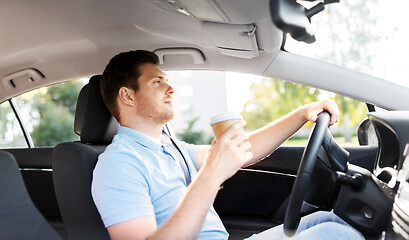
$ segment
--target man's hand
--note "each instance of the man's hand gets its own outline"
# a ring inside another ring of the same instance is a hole
[[[329,112],[331,116],[330,123],[329,121],[329,126],[333,125],[334,124],[338,121],[339,117],[339,111],[338,107],[336,103],[333,99],[329,99],[318,102],[317,102],[309,104],[303,106],[304,109],[305,107],[305,116],[306,120],[314,122],[317,120],[318,116],[321,112],[325,110]]]
[[[214,140],[213,142],[207,158],[204,164],[205,171],[211,171],[213,176],[218,180],[219,184],[222,184],[225,180],[229,178],[237,172],[243,165],[247,161],[252,158],[252,153],[250,152],[251,146],[250,142],[248,140],[250,136],[242,131],[245,122],[241,121],[234,124],[225,132],[219,140]]]

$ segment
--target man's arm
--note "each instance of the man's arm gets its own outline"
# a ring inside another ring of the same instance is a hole
[[[167,221],[163,225],[158,228],[154,217],[142,217],[121,223],[108,227],[108,231],[112,239],[196,239],[199,234],[209,210],[212,204],[220,186],[225,180],[229,178],[246,162],[252,157],[248,140],[248,135],[241,133],[240,129],[243,127],[243,123],[240,122],[233,125],[222,137],[218,142],[214,142],[208,152],[206,161],[203,162],[203,166],[189,186],[185,195],[180,202],[175,211]],[[229,162],[224,160],[229,158]]]
[[[334,100],[329,99],[323,101],[305,105],[297,109],[264,127],[250,133],[250,138],[249,140],[252,146],[251,152],[253,153],[253,158],[245,164],[245,166],[253,164],[269,155],[271,153],[289,138],[299,130],[303,125],[309,121],[315,122],[322,111],[328,111],[331,115],[331,119],[329,125],[332,125],[338,121],[339,115],[339,110]]]
[[[266,126],[252,132],[251,131],[249,141],[251,144],[251,151],[254,157],[247,162],[243,166],[251,165],[264,158],[271,153],[290,137],[300,129],[303,125],[309,121],[315,122],[319,114],[326,109],[331,115],[330,126],[338,121],[339,111],[337,106],[334,100],[329,99],[323,101],[305,105],[295,110],[281,118],[271,123]],[[206,157],[209,147],[207,146],[203,146],[199,149],[195,167],[199,170]]]

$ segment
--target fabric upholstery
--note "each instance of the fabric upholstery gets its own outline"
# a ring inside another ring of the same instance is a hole
[[[0,239],[14,240],[15,239],[39,240],[46,239],[62,239],[54,229],[53,229],[35,206],[30,197],[24,183],[16,161],[13,156],[9,152],[0,151]]]
[[[53,156],[54,182],[57,199],[63,220],[69,239],[81,240],[82,239],[110,239],[93,201],[91,194],[92,173],[99,156],[105,149],[106,145],[90,145],[77,142],[67,142],[59,144],[55,147]]]
[[[74,131],[80,136],[81,142],[93,144],[109,144],[116,133],[119,125],[115,118],[110,113],[103,102],[100,90],[100,83],[101,75],[95,75],[90,79],[88,84],[83,87],[79,95],[77,103],[74,124]]]
[[[109,235],[103,224],[92,198],[91,191],[91,186],[93,173],[98,157],[112,140],[118,129],[118,123],[112,116],[105,106],[100,93],[100,80],[101,76],[98,75],[91,78],[88,84],[84,86],[79,95],[77,105],[74,127],[74,131],[80,135],[80,142],[67,142],[58,144],[54,149],[53,154],[53,174],[55,190],[64,224],[66,228],[69,239],[82,240],[98,239],[99,240],[109,239]]]

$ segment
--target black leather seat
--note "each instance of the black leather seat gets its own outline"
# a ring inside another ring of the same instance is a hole
[[[100,80],[101,76],[97,75],[92,77],[87,85],[84,86],[79,95],[78,99],[74,125],[74,130],[80,137],[80,142],[67,142],[58,144],[55,148],[53,154],[53,174],[55,190],[60,210],[69,239],[78,240],[109,239],[109,236],[104,226],[91,196],[91,186],[93,171],[99,156],[110,142],[117,131],[118,123],[112,116],[104,105],[100,92]]]
[[[52,228],[44,217],[35,206],[30,197],[24,183],[15,158],[9,153],[4,151],[0,151],[0,239],[14,240],[29,239],[37,240],[50,239],[62,239],[58,233]]]

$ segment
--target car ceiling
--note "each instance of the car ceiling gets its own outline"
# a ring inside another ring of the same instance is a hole
[[[272,24],[268,7],[268,0],[237,0],[233,1],[223,0],[198,0],[192,1],[180,0],[194,15],[188,16],[178,13],[172,5],[173,0],[96,0],[78,1],[62,0],[58,1],[50,0],[8,0],[2,2],[0,13],[1,42],[0,49],[0,74],[2,78],[1,100],[31,89],[58,82],[101,73],[111,57],[120,52],[134,49],[165,50],[163,60],[162,68],[166,70],[173,69],[207,69],[237,71],[259,74],[263,73],[279,50],[282,42],[282,32]],[[235,33],[239,39],[249,26],[255,26],[256,56],[240,55],[249,44],[245,41],[242,50],[238,39],[238,46],[228,46],[235,43]],[[202,56],[203,61],[199,63],[193,61],[189,50]],[[234,48],[238,54],[226,52]],[[203,9],[196,7],[193,3],[203,7]],[[181,54],[187,49],[189,54]],[[15,82],[11,85],[10,76]]]
[[[0,102],[27,91],[43,86],[102,73],[108,61],[117,53],[134,49],[144,49],[154,51],[160,56],[162,70],[201,69],[241,72],[276,78],[299,83],[338,93],[391,110],[409,110],[409,90],[377,78],[316,60],[306,58],[280,50],[284,34],[272,23],[269,7],[269,0],[123,0],[89,0],[83,1],[61,0],[3,0],[0,12],[0,74],[1,78],[0,91]],[[190,17],[180,13],[181,9],[190,13]]]

